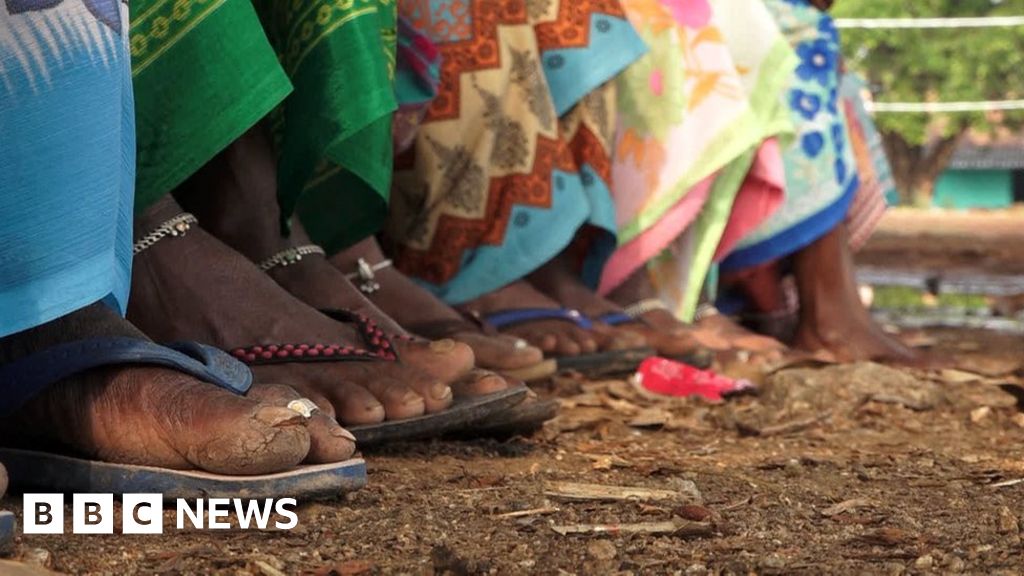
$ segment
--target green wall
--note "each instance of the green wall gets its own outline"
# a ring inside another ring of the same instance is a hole
[[[958,170],[952,169],[946,171],[937,182],[932,204],[938,207],[959,209],[976,208],[1007,208],[1013,203],[1013,192],[1012,173],[1008,170]]]

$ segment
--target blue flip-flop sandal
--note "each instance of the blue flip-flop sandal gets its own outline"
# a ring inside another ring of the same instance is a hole
[[[643,360],[656,354],[654,349],[647,347],[622,350],[616,350],[573,356],[555,357],[559,371],[576,371],[588,377],[598,377],[633,372]],[[526,323],[545,320],[558,320],[571,323],[584,330],[590,330],[594,328],[593,322],[578,311],[561,308],[526,308],[505,310],[482,315],[483,320],[498,330]]]
[[[0,511],[0,556],[5,556],[12,552],[15,529],[15,518],[12,513],[5,511]],[[4,497],[6,486],[6,474],[3,466],[0,464],[0,500]]]
[[[194,496],[263,498],[288,497],[303,499],[334,497],[363,487],[366,483],[366,466],[362,458],[322,465],[301,466],[280,473],[254,476],[236,476],[101,462],[38,451],[0,449],[0,462],[6,466],[12,487],[24,491],[36,491],[122,494],[126,493],[159,492],[170,498]],[[245,365],[216,348],[194,343],[182,343],[163,346],[144,340],[121,337],[107,337],[64,343],[0,366],[0,416],[11,414],[51,385],[76,374],[99,367],[131,364],[160,366],[176,370],[240,395],[245,394],[252,385],[252,373]]]

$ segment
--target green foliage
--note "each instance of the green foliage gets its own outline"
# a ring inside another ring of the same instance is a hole
[[[898,29],[884,30],[842,29],[841,34],[847,66],[869,79],[877,102],[967,101],[1024,99],[1024,27],[967,29]],[[1024,16],[1024,0],[837,0],[832,12],[836,18]],[[993,129],[992,118],[983,113],[927,114],[890,113],[877,115],[877,121],[882,131],[899,134],[910,145],[924,144],[929,134],[953,135],[965,127],[984,132]],[[995,122],[1010,127],[1024,125],[1024,111],[1004,112]]]

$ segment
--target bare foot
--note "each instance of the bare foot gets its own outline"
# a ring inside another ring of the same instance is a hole
[[[793,345],[812,352],[826,350],[839,361],[878,360],[912,364],[917,364],[921,361],[912,350],[888,335],[876,324],[860,300],[855,280],[853,259],[847,242],[845,226],[841,225],[834,230],[800,251],[794,257],[794,272],[800,300],[800,317]]]
[[[642,313],[638,318],[641,322],[623,325],[622,328],[636,331],[663,356],[676,357],[688,355],[703,350],[722,350],[728,348],[728,343],[716,341],[711,342],[716,346],[710,346],[706,343],[707,333],[695,326],[686,324],[680,320],[667,309],[651,306],[649,310]],[[643,302],[658,302],[658,292],[647,274],[645,269],[641,268],[610,294],[609,299],[624,308]]]
[[[160,341],[193,340],[209,343],[228,350],[250,345],[335,343],[363,347],[353,327],[334,321],[298,301],[243,256],[235,252],[196,226],[184,236],[163,239],[135,257],[129,319],[150,336]],[[263,365],[252,368],[259,382],[286,383],[325,409],[333,408],[339,421],[348,424],[367,424],[389,419],[403,419],[443,410],[452,403],[453,392],[449,385],[427,373],[396,362],[372,361],[328,362]],[[136,229],[144,234],[181,210],[171,199],[166,198],[137,219]]]
[[[183,469],[199,469],[222,474],[260,474],[281,471],[305,461],[341,461],[355,451],[353,436],[323,417],[311,429],[302,416],[278,403],[240,396],[169,369],[134,366],[93,370],[56,383],[12,415],[0,419],[0,437],[4,446],[10,447],[63,450],[102,461]],[[0,340],[0,362],[11,361],[62,342],[103,336],[144,337],[140,332],[102,305],[95,304],[58,320]]]

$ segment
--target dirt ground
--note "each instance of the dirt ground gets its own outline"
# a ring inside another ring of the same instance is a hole
[[[563,377],[541,391],[562,399],[562,414],[533,437],[503,441],[439,442],[398,446],[368,456],[370,487],[340,501],[303,504],[298,529],[288,532],[170,533],[159,537],[19,536],[15,558],[72,573],[119,574],[503,574],[1024,574],[1021,518],[1024,514],[1024,415],[1017,403],[1024,385],[1024,341],[994,332],[947,331],[907,334],[959,368],[941,371],[897,370],[873,364],[847,366],[797,365],[769,373],[746,370],[761,385],[760,393],[713,406],[696,400],[651,400],[624,380],[593,382]],[[568,482],[631,488],[620,500],[596,497]]]

